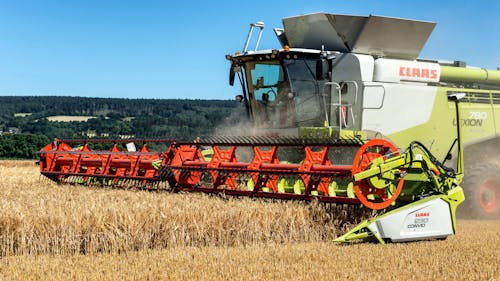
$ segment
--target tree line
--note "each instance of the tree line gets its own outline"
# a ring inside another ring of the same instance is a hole
[[[65,97],[25,97],[6,96],[0,98],[0,158],[36,158],[36,152],[54,138],[164,138],[189,139],[212,134],[217,127],[234,125],[241,121],[245,111],[237,102],[230,100],[198,100],[176,99],[127,99],[105,98]],[[48,116],[86,116],[93,117],[85,121],[49,121]]]

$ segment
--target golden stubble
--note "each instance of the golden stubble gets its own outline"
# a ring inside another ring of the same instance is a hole
[[[199,194],[176,194],[165,192],[153,192],[104,188],[91,188],[82,186],[58,185],[39,176],[36,166],[31,163],[11,161],[3,161],[0,165],[0,176],[2,183],[0,198],[0,255],[38,254],[115,253],[148,249],[161,249],[183,246],[244,246],[259,243],[277,243],[323,241],[330,241],[347,228],[345,222],[356,223],[359,219],[354,220],[355,215],[371,215],[358,207],[331,207],[316,203],[308,204],[299,202],[255,200],[248,198],[224,198]]]
[[[500,275],[500,223],[496,221],[459,221],[460,232],[444,241],[433,241],[383,245],[368,243],[340,245],[329,242],[259,243],[253,245],[228,247],[224,246],[191,247],[187,246],[175,247],[162,250],[147,250],[123,253],[76,255],[11,256],[2,259],[0,272],[6,280],[252,280],[497,280]]]
[[[33,162],[0,161],[1,194],[0,199],[0,280],[268,280],[272,279],[287,280],[500,280],[500,221],[479,221],[459,220],[458,233],[446,240],[385,245],[361,243],[341,245],[330,241],[348,227],[345,222],[356,218],[361,212],[355,209],[338,208],[331,211],[319,204],[305,204],[290,202],[271,202],[244,198],[228,199],[198,194],[176,194],[58,185],[41,179]]]

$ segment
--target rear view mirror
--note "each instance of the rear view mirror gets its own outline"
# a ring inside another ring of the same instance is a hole
[[[232,66],[230,67],[229,78],[229,85],[232,86],[234,85],[235,75],[234,67]]]
[[[241,72],[241,67],[236,65],[232,64],[230,68],[229,77],[229,85],[232,86],[234,85],[235,78],[236,72]]]

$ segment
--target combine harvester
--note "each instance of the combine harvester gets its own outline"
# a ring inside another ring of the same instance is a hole
[[[471,208],[492,216],[499,211],[499,168],[492,159],[498,154],[500,119],[500,71],[467,67],[461,62],[446,62],[416,59],[434,27],[434,23],[374,16],[363,17],[319,13],[283,19],[284,29],[274,29],[283,48],[270,50],[257,50],[264,26],[262,22],[252,24],[242,53],[226,56],[230,63],[230,85],[238,79],[244,93],[236,98],[244,105],[255,132],[246,136],[217,136],[200,138],[195,141],[167,140],[56,140],[40,150],[40,170],[43,175],[56,182],[226,194],[232,195],[297,200],[308,200],[361,206],[380,211],[381,215],[362,223],[336,241],[343,242],[358,239],[392,242],[445,238],[456,232],[455,215],[457,206],[464,201],[464,194],[460,185],[464,169],[464,146],[473,151],[479,147],[491,156],[477,167],[486,167],[486,179],[468,174],[475,181],[468,192]],[[91,146],[97,142],[110,142],[110,151],[92,151]],[[164,152],[151,152],[150,143],[162,143],[168,147]],[[247,50],[254,31],[259,30],[254,51]],[[449,159],[454,159],[452,167],[444,166]],[[142,144],[140,150],[136,152],[135,144]]]

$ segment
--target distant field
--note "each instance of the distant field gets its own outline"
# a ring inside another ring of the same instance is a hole
[[[443,241],[438,241],[385,245],[359,243],[340,245],[330,242],[349,227],[345,223],[356,210],[326,209],[323,205],[216,197],[197,194],[178,194],[90,188],[74,186],[61,186],[41,179],[33,161],[0,161],[0,256],[0,280],[270,280],[500,280],[500,221],[478,221],[458,220],[458,234]]]
[[[31,113],[16,113],[15,112],[14,117],[25,117],[30,116],[33,114]]]
[[[58,122],[69,122],[73,121],[80,122],[86,122],[90,119],[96,118],[96,116],[72,116],[59,115],[55,116],[51,116],[47,117],[48,122],[49,121]]]

